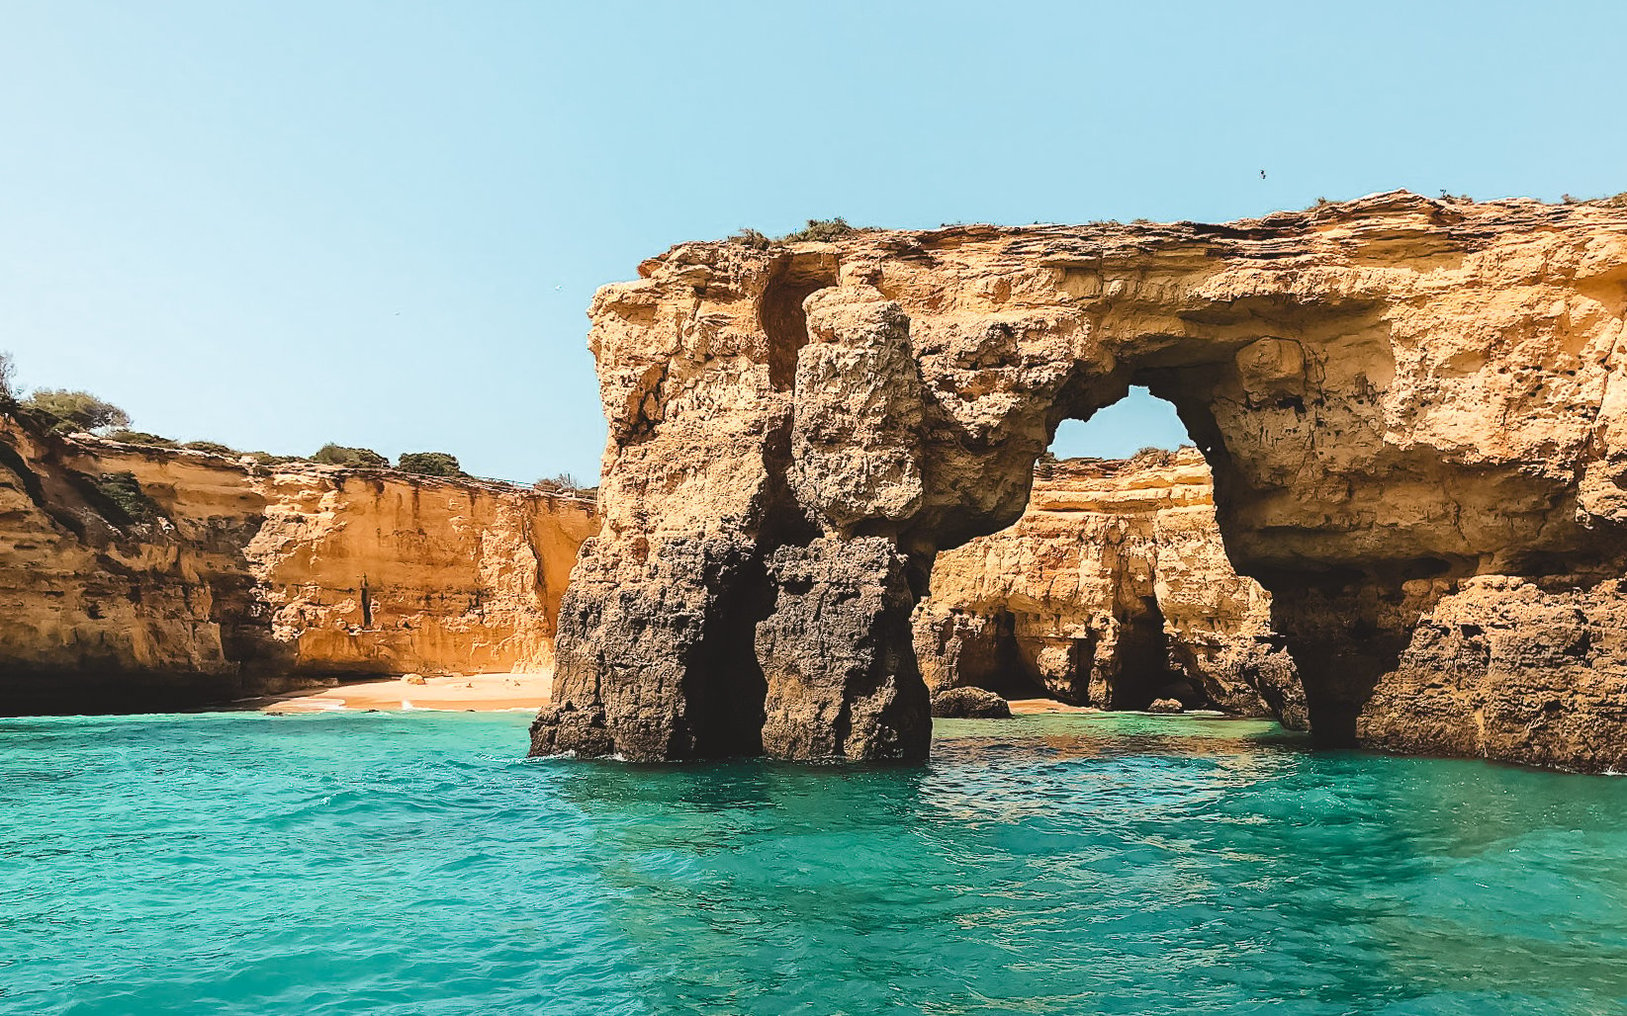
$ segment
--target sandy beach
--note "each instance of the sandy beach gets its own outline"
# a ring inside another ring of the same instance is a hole
[[[334,687],[299,692],[275,697],[262,707],[264,711],[275,713],[298,713],[343,710],[399,710],[494,711],[541,708],[550,698],[551,673],[491,673],[417,678],[422,684],[404,677],[342,684]]]
[[[492,673],[421,678],[423,683],[393,678],[343,684],[328,688],[291,693],[271,698],[261,709],[275,713],[296,713],[341,710],[419,710],[496,711],[516,709],[538,709],[550,700],[551,673]],[[1011,711],[1017,715],[1088,712],[1097,710],[1042,698],[1010,700]]]
[[[1023,715],[1053,713],[1076,713],[1101,711],[1093,707],[1071,705],[1057,700],[1042,698],[1008,700],[1012,715]]]

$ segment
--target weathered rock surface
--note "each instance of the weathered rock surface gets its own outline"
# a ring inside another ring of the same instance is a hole
[[[770,556],[769,577],[778,593],[773,612],[757,626],[755,652],[766,681],[762,749],[773,756],[787,758],[844,757],[850,759],[901,760],[923,757],[929,732],[928,699],[907,640],[914,598],[904,575],[904,560],[886,538],[866,537],[849,540],[819,538],[806,547],[782,546]]]
[[[49,437],[0,415],[0,708],[4,714],[148,709],[216,702],[334,677],[387,674],[532,670],[550,667],[558,606],[579,544],[598,526],[592,502],[477,480],[450,480],[379,471],[350,471],[298,462],[267,468],[222,455]],[[107,494],[105,478],[121,474],[135,480],[135,501],[123,507]]]
[[[913,595],[926,595],[935,554],[1014,523],[1027,505],[1034,464],[1063,418],[1086,418],[1139,383],[1173,403],[1214,472],[1216,511],[1233,563],[1272,594],[1272,625],[1295,657],[1313,730],[1323,742],[1446,752],[1583,768],[1627,767],[1627,601],[1616,583],[1627,568],[1627,387],[1621,343],[1627,304],[1627,210],[1602,204],[1460,203],[1395,193],[1236,223],[877,231],[762,250],[734,242],[682,244],[595,296],[591,337],[610,434],[602,499],[606,530],[583,550],[582,572],[563,609],[555,698],[574,720],[541,718],[537,744],[672,758],[754,748],[768,677],[792,665],[783,639],[757,639],[758,624],[805,630],[808,590],[782,597],[768,563],[781,547],[880,539],[896,548]],[[848,630],[824,638],[879,657],[852,687],[908,683],[907,644],[870,609],[831,615]],[[805,732],[782,751],[804,758],[849,743],[834,730]],[[864,743],[924,750],[924,734],[902,727]],[[881,723],[925,724],[908,708],[880,715]]]
[[[1289,727],[1305,727],[1304,696],[1285,646],[1270,628],[1270,597],[1256,581],[1237,574],[1226,555],[1215,517],[1212,481],[1207,463],[1195,448],[1138,455],[1134,460],[1040,459],[1027,509],[1014,526],[939,554],[932,573],[932,594],[917,607],[914,630],[919,667],[930,690],[971,685],[1024,694],[1042,693],[1071,703],[1110,709],[1142,709],[1159,696],[1248,716],[1278,715]]]
[[[1012,716],[1009,703],[998,694],[978,687],[963,686],[946,689],[934,695],[931,700],[931,716],[938,718],[1008,718]]]

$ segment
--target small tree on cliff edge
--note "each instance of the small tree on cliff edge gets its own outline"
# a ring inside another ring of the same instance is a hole
[[[51,429],[56,432],[91,431],[128,427],[131,422],[129,415],[120,408],[85,391],[60,389],[38,389],[22,402],[23,408],[37,413],[52,421]]]
[[[6,352],[0,352],[0,409],[9,409],[15,406],[16,402],[15,381],[15,364],[11,354]]]
[[[397,466],[403,471],[423,475],[446,477],[457,477],[465,475],[456,457],[446,452],[429,451],[427,452],[403,453],[399,456]]]

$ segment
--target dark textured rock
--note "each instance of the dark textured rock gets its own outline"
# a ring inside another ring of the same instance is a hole
[[[660,545],[632,570],[588,552],[579,563],[561,606],[562,630],[556,645],[556,679],[552,703],[532,726],[533,754],[573,752],[580,756],[619,754],[633,761],[760,754],[765,687],[747,639],[764,606],[760,566],[749,543],[724,537],[675,539]],[[590,687],[580,688],[569,679],[585,672],[596,676]],[[743,573],[754,571],[759,581],[751,584]]]
[[[963,686],[946,690],[935,695],[931,701],[932,716],[939,718],[972,718],[989,719],[1010,718],[1012,714],[1008,702],[996,693],[972,686]]]
[[[774,612],[757,627],[755,648],[767,684],[761,747],[770,757],[803,760],[832,758],[890,760],[917,759],[925,755],[930,736],[927,695],[906,642],[913,599],[904,576],[904,560],[887,539],[863,538],[848,541],[820,538],[807,547],[781,547],[770,559],[769,571],[778,593]]]
[[[544,757],[570,753],[580,757],[602,757],[614,753],[615,745],[605,724],[604,712],[597,710],[591,712],[551,705],[541,710],[530,728],[532,740],[530,754],[535,757]]]

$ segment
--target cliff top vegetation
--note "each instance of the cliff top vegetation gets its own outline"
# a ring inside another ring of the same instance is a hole
[[[857,227],[850,225],[842,216],[829,219],[808,219],[805,227],[776,238],[771,237],[753,228],[743,228],[728,238],[733,242],[759,250],[765,250],[791,243],[813,241],[833,241],[862,232],[868,231],[869,227]]]
[[[161,449],[197,451],[234,458],[248,458],[262,467],[304,462],[358,469],[396,470],[414,475],[451,478],[470,478],[455,455],[444,451],[403,452],[393,465],[388,457],[372,449],[329,442],[309,456],[275,454],[263,451],[243,451],[221,442],[209,440],[183,441],[150,432],[131,429],[132,419],[124,409],[83,390],[44,388],[35,389],[25,395],[17,383],[15,361],[11,354],[0,350],[0,412],[11,414],[30,428],[62,436],[81,431],[115,442]],[[570,493],[586,490],[568,473],[534,483],[536,489]]]

